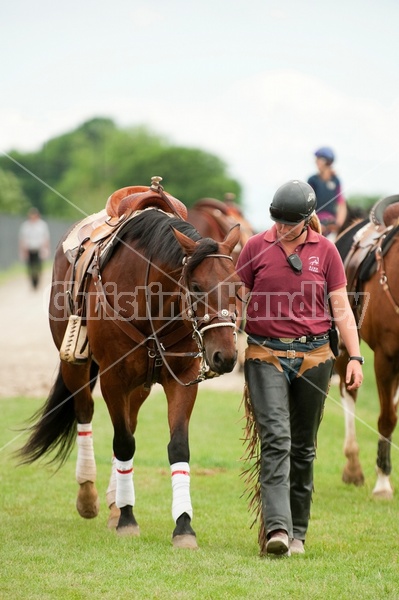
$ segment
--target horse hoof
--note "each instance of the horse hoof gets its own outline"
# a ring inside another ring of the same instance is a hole
[[[358,474],[351,474],[346,471],[344,471],[342,475],[342,481],[346,484],[352,484],[358,487],[360,487],[364,485],[365,481],[364,476],[362,473]]]
[[[198,547],[195,535],[187,534],[177,535],[172,538],[172,544],[174,548],[178,548],[191,549],[195,550],[199,548]]]
[[[378,500],[392,500],[394,495],[392,490],[380,490],[376,491],[373,491],[373,498],[377,499]]]
[[[120,515],[120,510],[116,505],[114,502],[109,508],[110,508],[110,512],[107,524],[108,529],[116,529],[117,526],[119,521]]]
[[[78,512],[80,516],[86,519],[94,518],[98,515],[99,511],[99,499],[97,491],[95,486],[93,482],[87,481],[80,485],[79,491],[77,499],[76,506]]]
[[[116,532],[118,536],[123,537],[139,537],[140,535],[140,529],[138,525],[127,525],[129,526],[118,527],[116,528]]]

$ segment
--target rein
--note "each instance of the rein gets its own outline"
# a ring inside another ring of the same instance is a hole
[[[146,301],[149,318],[153,334],[152,337],[157,347],[158,355],[169,372],[175,380],[182,386],[187,387],[199,383],[205,379],[217,376],[217,374],[212,372],[206,360],[204,340],[203,337],[204,332],[214,328],[227,326],[236,328],[236,313],[230,313],[226,308],[211,315],[207,312],[202,318],[198,318],[195,313],[194,304],[192,300],[192,293],[189,288],[187,272],[190,257],[184,255],[182,272],[178,283],[185,291],[187,302],[189,307],[186,311],[187,316],[193,327],[192,338],[196,341],[198,348],[198,352],[189,352],[183,353],[166,351],[164,346],[160,341],[155,330],[151,314],[148,292],[148,284],[151,261],[148,262],[145,287],[146,291]],[[199,373],[197,378],[187,383],[182,382],[176,375],[171,368],[166,359],[167,356],[188,356],[201,359]],[[226,258],[233,261],[233,259],[230,255],[218,254],[209,254],[203,258]],[[212,323],[217,318],[218,322]],[[230,322],[226,321],[229,317]]]
[[[96,312],[101,305],[106,315],[131,339],[137,344],[135,349],[146,344],[149,361],[145,389],[150,389],[152,384],[156,383],[160,369],[164,364],[174,379],[181,385],[185,387],[196,384],[208,378],[218,375],[212,372],[206,360],[203,336],[206,331],[219,327],[231,327],[236,328],[236,314],[225,309],[211,314],[207,313],[201,318],[196,317],[192,294],[188,284],[187,269],[190,258],[186,255],[183,259],[183,268],[178,284],[184,288],[188,307],[185,314],[192,325],[192,338],[197,342],[198,352],[172,352],[165,350],[182,340],[190,334],[186,327],[182,324],[173,331],[165,335],[161,335],[155,329],[151,313],[148,284],[149,280],[149,274],[152,260],[148,260],[145,281],[146,306],[152,331],[152,336],[146,336],[132,323],[115,310],[109,302],[104,288],[100,271],[98,257],[96,253],[93,265],[92,274],[97,293],[97,299]],[[197,378],[187,383],[182,382],[175,374],[168,363],[165,357],[187,357],[201,359],[199,373]],[[226,258],[233,261],[232,256],[221,254],[209,254],[203,258]],[[174,317],[160,329],[178,319]]]

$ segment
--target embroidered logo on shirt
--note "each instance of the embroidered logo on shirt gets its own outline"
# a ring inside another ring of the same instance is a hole
[[[319,264],[320,260],[318,256],[313,256],[309,257],[309,271],[318,272],[319,272]]]

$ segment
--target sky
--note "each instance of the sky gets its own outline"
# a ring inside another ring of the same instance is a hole
[[[226,163],[229,174],[242,184],[244,212],[257,230],[269,225],[269,206],[276,188],[292,178],[306,179],[315,171],[314,152],[319,146],[332,146],[337,156],[335,167],[347,198],[357,194],[383,196],[399,193],[399,35],[399,2],[395,0],[336,0],[328,2],[307,0],[203,0],[194,3],[187,0],[70,0],[66,4],[43,0],[14,0],[1,8],[0,65],[0,150],[6,154],[11,150],[36,151],[50,138],[64,133],[95,117],[111,117],[119,127],[143,125],[177,145],[199,148],[216,155]],[[154,174],[163,176],[165,189],[174,176],[172,172]],[[150,182],[126,181],[126,185],[146,185]]]

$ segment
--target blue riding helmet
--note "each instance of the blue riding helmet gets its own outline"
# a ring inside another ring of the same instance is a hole
[[[334,153],[332,149],[328,147],[322,147],[315,151],[315,155],[316,157],[325,159],[328,164],[332,164],[335,159],[335,157]]]

